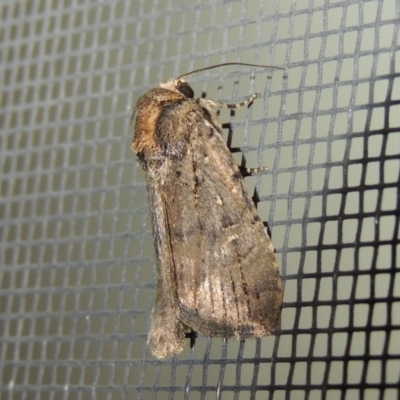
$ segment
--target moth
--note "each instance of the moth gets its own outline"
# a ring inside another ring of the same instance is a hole
[[[253,101],[256,95],[237,105],[229,105],[205,98],[194,99],[193,89],[183,78],[197,70],[161,84],[141,97],[136,106],[136,117],[132,148],[145,172],[151,213],[157,262],[157,291],[151,318],[151,326],[148,336],[148,342],[155,357],[162,358],[181,352],[187,336],[192,332],[200,332],[207,335],[241,340],[269,335],[279,328],[283,295],[283,286],[273,246],[246,187],[240,170],[221,136],[222,129],[218,114],[221,108],[236,108],[247,105]],[[243,63],[227,63],[205,68],[209,69],[226,65]]]

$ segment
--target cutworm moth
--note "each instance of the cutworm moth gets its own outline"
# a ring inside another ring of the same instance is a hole
[[[132,147],[146,175],[157,261],[157,289],[148,341],[154,357],[163,358],[183,350],[185,338],[189,333],[198,331],[210,336],[241,339],[266,336],[279,328],[283,294],[282,282],[273,247],[252,199],[247,190],[240,170],[221,136],[222,130],[218,115],[220,108],[235,108],[248,105],[256,95],[237,105],[228,105],[205,98],[194,99],[194,92],[188,83],[182,79],[186,74],[161,84],[141,97],[137,103],[135,129]],[[242,63],[228,63],[203,69],[213,68],[224,65]]]

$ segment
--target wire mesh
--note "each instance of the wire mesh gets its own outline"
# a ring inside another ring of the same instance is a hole
[[[299,1],[286,2],[202,0],[130,1],[4,1],[0,1],[1,142],[0,255],[0,343],[1,399],[347,399],[398,399],[400,391],[400,271],[399,266],[400,74],[399,5],[396,1]],[[271,337],[243,342],[200,336],[193,351],[188,347],[173,359],[155,360],[145,344],[154,294],[155,259],[144,176],[129,148],[133,129],[129,125],[134,104],[143,93],[160,82],[189,70],[226,61],[252,62],[285,66],[285,72],[242,68],[213,71],[189,78],[198,95],[233,102],[259,90],[264,95],[248,109],[220,116],[230,127],[223,133],[239,164],[245,158],[247,167],[266,166],[270,169],[245,180],[251,193],[258,192],[260,217],[268,223],[285,282],[285,294],[281,330]]]

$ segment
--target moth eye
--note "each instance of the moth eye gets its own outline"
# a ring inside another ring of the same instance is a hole
[[[182,81],[178,81],[177,86],[178,91],[184,95],[188,98],[194,98],[194,92],[190,85],[186,82]]]

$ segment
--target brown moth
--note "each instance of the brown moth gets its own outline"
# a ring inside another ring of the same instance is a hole
[[[194,99],[194,93],[189,84],[182,79],[186,74],[161,84],[141,97],[136,106],[136,121],[132,149],[137,154],[140,166],[145,170],[152,220],[157,262],[157,291],[148,338],[154,357],[163,358],[182,351],[187,334],[198,331],[210,336],[241,339],[267,336],[279,328],[283,295],[283,286],[273,247],[252,199],[247,190],[240,170],[221,136],[222,129],[217,113],[222,108],[235,108],[248,105],[258,95],[253,95],[245,102],[235,105],[227,105],[205,98]]]

